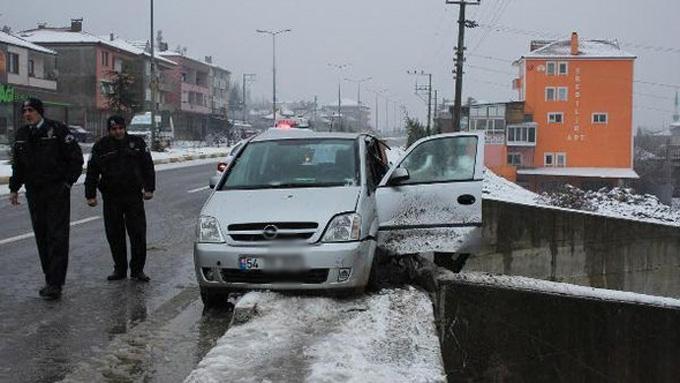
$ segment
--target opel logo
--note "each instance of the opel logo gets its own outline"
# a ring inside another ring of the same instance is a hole
[[[268,225],[264,228],[263,233],[263,237],[264,235],[265,239],[272,240],[276,238],[278,233],[278,228],[274,225]]]

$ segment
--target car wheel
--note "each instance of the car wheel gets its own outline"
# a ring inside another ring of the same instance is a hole
[[[229,291],[222,290],[218,291],[209,291],[211,290],[201,288],[200,294],[202,302],[205,308],[224,308],[229,306],[230,304],[228,301]]]

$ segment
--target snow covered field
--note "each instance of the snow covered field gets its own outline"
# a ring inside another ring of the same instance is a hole
[[[269,292],[252,292],[243,296],[236,306],[235,311],[255,307],[253,317],[242,324],[233,325],[184,382],[190,383],[225,382],[274,382],[278,381],[343,382],[444,382],[445,376],[435,324],[432,305],[427,293],[409,286],[403,289],[384,289],[378,293],[350,299],[290,296]]]

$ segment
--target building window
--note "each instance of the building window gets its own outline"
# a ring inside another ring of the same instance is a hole
[[[552,87],[546,87],[545,90],[545,97],[546,101],[555,101],[557,97],[556,94],[557,93],[556,88]]]
[[[520,145],[535,145],[536,141],[536,126],[513,126],[511,125],[507,127],[507,144],[511,146]]]
[[[100,89],[102,94],[105,95],[110,95],[115,93],[115,90],[112,83],[108,81],[101,81],[100,84]]]
[[[568,73],[568,63],[566,62],[559,62],[558,65],[558,74],[561,75],[567,75]]]
[[[546,64],[546,74],[550,76],[552,76],[556,74],[557,70],[557,64],[556,62],[548,61]]]
[[[548,113],[548,123],[560,123],[560,124],[564,122],[563,115],[563,113],[561,112],[555,112],[553,113]]]
[[[555,153],[555,158],[556,162],[555,166],[558,167],[566,167],[566,153]]]
[[[544,166],[547,167],[554,167],[554,154],[552,153],[544,153]]]
[[[519,166],[521,166],[521,154],[519,153],[508,153],[507,157],[507,161],[508,165]]]
[[[606,124],[608,121],[608,117],[607,113],[593,113],[592,116],[592,122],[595,124]]]
[[[117,73],[122,73],[123,63],[123,61],[119,58],[115,58],[112,60],[113,64],[114,71],[119,72]]]
[[[109,52],[101,52],[101,65],[105,67],[108,67],[109,65]]]
[[[557,97],[559,101],[567,101],[568,95],[568,88],[566,87],[561,87],[557,88]]]
[[[186,82],[187,80],[187,73],[183,72],[180,75],[181,80],[182,82]]]
[[[20,73],[19,68],[19,55],[14,53],[9,53],[9,67],[8,69],[9,73],[17,74],[18,75]]]
[[[32,60],[28,60],[28,73],[29,77],[35,77],[35,69],[34,60],[30,59]]]

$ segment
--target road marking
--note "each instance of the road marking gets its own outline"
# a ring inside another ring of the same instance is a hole
[[[0,241],[0,245],[2,245],[22,240],[34,237],[34,233],[27,233],[25,234],[19,235],[1,240]],[[69,226],[75,226],[90,222],[102,218],[99,216],[90,217],[80,220],[71,222]]]
[[[195,193],[201,191],[206,190],[210,187],[208,186],[204,186],[199,188],[188,190],[187,193]]]

